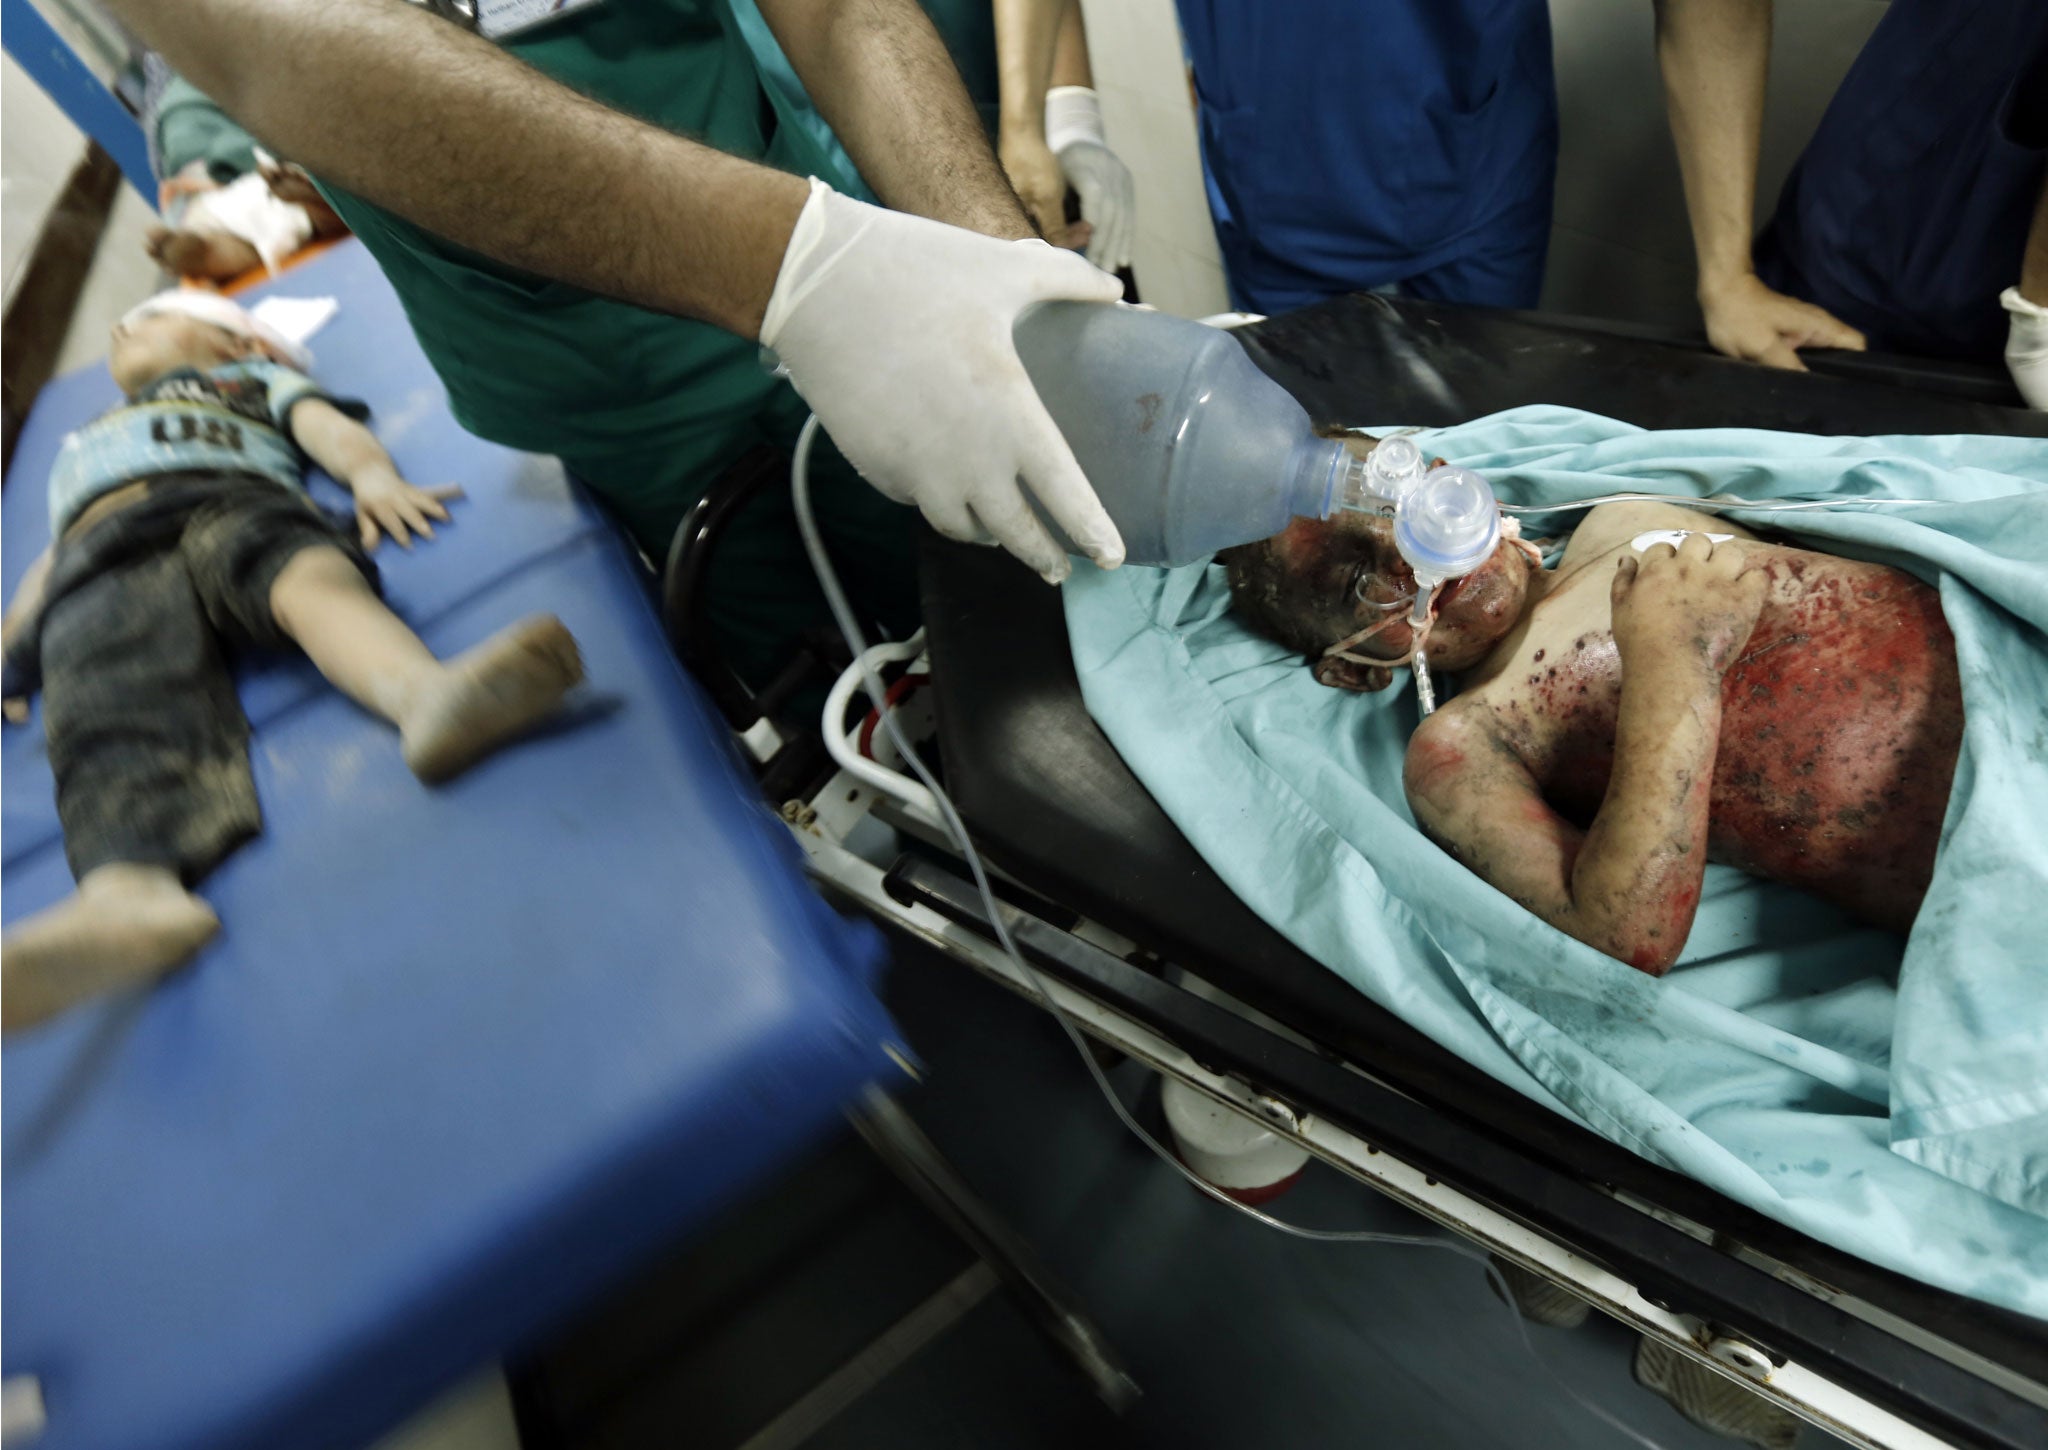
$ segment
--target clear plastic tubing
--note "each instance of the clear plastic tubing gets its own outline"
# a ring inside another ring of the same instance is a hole
[[[1412,666],[1423,716],[1431,714],[1435,707],[1434,689],[1424,647],[1437,587],[1472,572],[1490,558],[1499,545],[1502,531],[1501,515],[1491,487],[1476,474],[1463,468],[1444,467],[1432,470],[1399,501],[1394,529],[1396,547],[1416,574],[1417,594],[1411,617],[1416,639]]]
[[[1433,681],[1424,650],[1418,647],[1414,651],[1411,658],[1411,670],[1416,683],[1420,713],[1425,719],[1435,711],[1435,698]]]

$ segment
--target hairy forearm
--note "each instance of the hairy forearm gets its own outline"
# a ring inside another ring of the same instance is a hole
[[[1712,776],[1718,745],[1721,708],[1719,672],[1682,653],[1624,664],[1613,768],[1605,797],[1571,868],[1571,916],[1557,925],[1638,968],[1661,973],[1675,961],[1689,932],[1705,864]]]
[[[701,318],[747,336],[756,336],[791,230],[808,194],[802,180],[722,153],[619,114],[556,83],[475,36],[398,0],[107,0],[110,10],[274,151],[437,234],[514,267],[667,312]]]
[[[913,0],[762,0],[761,10],[813,100],[877,195],[890,207],[1005,239],[1030,237],[1037,234],[1002,173],[956,69],[932,25]]]
[[[1682,175],[1703,292],[1751,273],[1756,175],[1771,42],[1772,0],[1657,0],[1657,47],[1669,118]]]

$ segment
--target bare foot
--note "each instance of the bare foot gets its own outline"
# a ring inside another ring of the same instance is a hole
[[[261,265],[261,259],[254,247],[242,238],[223,233],[167,228],[159,225],[148,228],[145,237],[145,248],[149,256],[175,276],[223,282],[229,281]]]
[[[22,922],[0,945],[0,973],[4,973],[4,989],[0,989],[0,1025],[9,1031],[39,1022],[88,998],[149,980],[186,961],[219,930],[219,920],[208,904],[186,891],[173,871],[159,867],[112,863],[88,873],[74,896]]]
[[[553,615],[537,615],[516,623],[446,663],[440,676],[421,690],[404,711],[400,724],[404,760],[416,776],[430,784],[447,780],[548,715],[584,676],[579,651],[567,628]]]

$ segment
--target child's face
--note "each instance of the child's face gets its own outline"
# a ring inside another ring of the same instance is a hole
[[[130,323],[116,323],[111,335],[109,369],[125,394],[132,395],[165,374],[182,367],[206,368],[257,354],[261,347],[254,341],[178,312],[157,312]]]

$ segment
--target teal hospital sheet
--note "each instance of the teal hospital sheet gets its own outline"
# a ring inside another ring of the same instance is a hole
[[[1507,502],[1560,503],[1615,491],[1936,499],[1933,506],[1748,516],[1745,521],[1829,552],[1893,564],[1934,584],[1957,643],[1965,729],[1933,885],[1909,939],[1865,927],[1807,894],[1711,866],[1684,959],[1664,980],[1651,979],[1555,931],[1463,868],[1417,831],[1401,786],[1403,750],[1419,716],[1412,686],[1361,696],[1316,685],[1299,657],[1254,635],[1232,617],[1221,568],[1077,570],[1064,595],[1076,664],[1089,709],[1134,771],[1213,868],[1262,917],[1358,989],[1499,1079],[1638,1152],[1830,1244],[1956,1292],[2048,1319],[2048,442],[1991,437],[1828,438],[1737,429],[1654,432],[1547,405],[1417,435],[1424,449],[1485,473]],[[1547,515],[1532,533],[1561,532],[1576,515]]]

